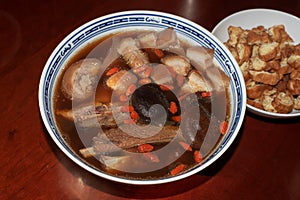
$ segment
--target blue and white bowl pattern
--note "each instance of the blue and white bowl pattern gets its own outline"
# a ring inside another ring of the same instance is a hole
[[[145,11],[125,11],[104,16],[91,21],[83,25],[75,30],[64,39],[55,49],[46,63],[40,80],[39,91],[39,105],[42,118],[47,129],[52,138],[62,151],[71,159],[80,166],[89,171],[104,178],[115,181],[132,184],[156,184],[174,181],[187,177],[200,171],[210,165],[226,151],[235,138],[241,126],[244,117],[246,104],[246,92],[243,79],[236,62],[230,53],[217,38],[208,31],[200,26],[184,18],[170,14],[153,11]],[[89,165],[78,157],[63,140],[55,123],[53,111],[53,105],[51,100],[53,95],[56,79],[64,68],[65,63],[73,54],[84,46],[100,37],[114,33],[124,31],[140,29],[145,30],[162,29],[172,27],[180,36],[196,44],[215,50],[215,60],[220,67],[224,70],[226,74],[230,76],[231,82],[230,81],[232,104],[231,108],[232,118],[229,125],[228,132],[219,145],[208,158],[199,166],[181,175],[165,179],[144,181],[136,180],[129,180],[106,174]]]

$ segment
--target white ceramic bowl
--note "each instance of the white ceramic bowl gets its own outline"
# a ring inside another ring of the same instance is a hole
[[[285,27],[287,32],[293,39],[296,45],[300,42],[300,36],[299,32],[300,20],[299,18],[295,16],[281,11],[269,9],[262,9],[252,9],[240,11],[233,14],[225,18],[218,23],[215,27],[212,32],[222,43],[228,40],[228,28],[230,25],[243,27],[241,28],[246,29],[251,29],[260,25],[261,25],[267,28],[276,25],[283,24]],[[295,110],[288,114],[284,114],[269,112],[259,109],[247,104],[247,109],[252,112],[258,115],[270,118],[287,118],[300,116],[300,110]]]
[[[184,178],[194,174],[202,170],[208,166],[221,156],[232,143],[239,131],[244,117],[246,106],[246,95],[243,78],[236,62],[229,52],[220,41],[208,31],[196,24],[184,18],[162,12],[146,11],[126,11],[103,16],[86,23],[75,30],[63,39],[53,52],[46,63],[40,79],[39,90],[39,102],[40,112],[44,123],[48,131],[52,138],[61,150],[72,160],[80,166],[90,172],[104,178],[119,182],[131,184],[157,184],[169,182]],[[114,176],[101,171],[83,161],[78,155],[73,152],[63,139],[55,122],[53,111],[53,104],[52,100],[53,96],[54,88],[57,78],[62,71],[65,62],[79,49],[86,45],[91,41],[97,38],[106,36],[112,33],[127,30],[162,29],[171,27],[183,37],[200,45],[215,49],[217,53],[214,58],[217,63],[226,73],[230,78],[231,100],[232,104],[231,109],[231,116],[227,133],[210,155],[201,165],[180,175],[169,178],[156,180],[131,180]]]

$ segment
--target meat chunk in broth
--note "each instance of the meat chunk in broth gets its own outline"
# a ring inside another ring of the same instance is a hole
[[[93,95],[97,86],[97,83],[100,77],[99,76],[99,72],[101,63],[99,59],[91,58],[92,59],[87,59],[81,60],[72,64],[65,73],[63,77],[62,84],[62,90],[68,98],[75,100],[83,100],[88,98],[92,95]]]

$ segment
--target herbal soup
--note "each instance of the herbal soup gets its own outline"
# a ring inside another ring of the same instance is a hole
[[[213,62],[214,50],[198,46],[193,46],[179,39],[174,29],[165,29],[160,31],[135,31],[119,33],[103,38],[88,45],[70,59],[56,85],[54,96],[55,119],[62,136],[71,149],[87,163],[105,173],[115,176],[131,179],[158,179],[178,175],[200,164],[212,151],[226,132],[229,118],[230,102],[228,87],[229,87],[229,77]]]

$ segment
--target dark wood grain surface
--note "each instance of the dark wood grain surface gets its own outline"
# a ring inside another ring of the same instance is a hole
[[[82,169],[65,156],[52,140],[45,129],[39,113],[38,102],[38,85],[40,76],[46,61],[57,44],[69,33],[75,28],[92,19],[112,12],[136,9],[145,9],[162,11],[178,15],[190,19],[211,31],[220,20],[234,12],[250,8],[269,8],[281,10],[300,17],[300,0],[283,1],[277,0],[254,0],[250,1],[232,0],[219,1],[213,0],[174,0],[170,1],[144,0],[132,1],[116,0],[58,1],[54,0],[42,1],[33,1],[1,0],[0,5],[0,142],[0,199],[65,199],[173,199],[183,200],[188,199],[274,199],[283,200],[287,199],[296,200],[300,198],[300,118],[285,120],[269,120],[255,116],[247,111],[243,125],[235,141],[225,154],[212,165],[200,173],[180,181],[161,185],[145,186],[136,186],[117,183],[100,178]]]

